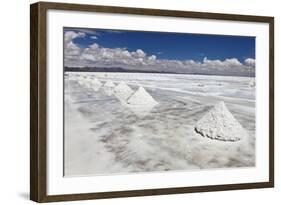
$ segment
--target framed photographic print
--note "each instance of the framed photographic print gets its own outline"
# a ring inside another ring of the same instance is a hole
[[[31,5],[30,32],[31,92],[30,185],[31,201],[44,202],[184,193],[274,187],[274,18],[270,17],[164,10],[40,2]]]

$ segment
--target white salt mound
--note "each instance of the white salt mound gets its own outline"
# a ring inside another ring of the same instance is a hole
[[[152,106],[154,106],[158,104],[159,103],[155,100],[153,98],[143,87],[139,87],[139,88],[132,96],[128,98],[127,103],[133,105]]]
[[[255,80],[250,80],[249,85],[251,87],[255,87],[255,83],[256,85]]]
[[[217,103],[212,109],[199,120],[195,126],[195,131],[200,134],[204,137],[207,137],[213,139],[224,141],[233,141],[231,142],[237,141],[244,138],[248,136],[247,132],[235,118],[228,109],[223,101]]]
[[[90,82],[92,81],[92,78],[91,77],[87,77],[86,76],[85,81]]]
[[[82,76],[78,76],[77,80],[79,81],[83,81],[84,78]]]
[[[88,81],[86,77],[86,76],[81,75],[81,76],[78,77],[78,83],[82,86],[87,86],[86,83],[87,85]]]
[[[159,103],[142,87],[139,87],[139,88],[134,94],[130,96],[124,105],[128,108],[136,115],[141,118],[145,117],[146,115],[150,114],[151,110]]]
[[[84,82],[84,87],[89,88],[89,90],[92,86],[90,82]]]
[[[84,80],[80,79],[79,78],[77,82],[82,86],[86,85],[85,84]]]
[[[93,84],[97,85],[101,85],[102,84],[100,80],[96,78],[91,79],[89,81]]]
[[[90,88],[91,88],[95,91],[99,91],[99,90],[102,85],[102,83],[99,79],[95,78],[91,78],[89,82],[90,86]]]
[[[77,76],[73,76],[71,77],[73,81],[77,81],[78,79],[78,77]]]
[[[108,81],[104,84],[103,89],[106,95],[110,96],[113,95],[115,84],[111,81],[110,80]]]
[[[109,80],[110,81],[107,81],[104,85],[104,87],[107,87],[111,88],[115,87],[115,84],[113,82]]]
[[[121,81],[114,89],[115,96],[119,99],[122,100],[126,100],[132,95],[133,91],[125,82]]]

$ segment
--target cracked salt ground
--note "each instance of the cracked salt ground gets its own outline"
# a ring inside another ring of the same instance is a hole
[[[130,82],[135,81],[144,88],[160,104],[151,110],[150,114],[141,118],[137,116],[129,109],[121,104],[119,100],[113,95],[109,96],[101,89],[97,92],[78,84],[74,77],[65,81],[65,156],[65,176],[78,176],[85,175],[155,171],[204,169],[217,168],[250,167],[255,165],[255,104],[247,96],[244,100],[243,96],[253,94],[245,92],[242,97],[232,98],[211,93],[207,96],[193,90],[187,80],[190,76],[181,76],[182,81],[172,75],[168,82],[165,75],[154,76],[154,84],[151,78],[145,82],[146,74],[142,74],[142,78],[123,78],[117,75],[110,74],[107,78],[98,78],[104,83],[110,80],[117,86],[123,80],[134,92],[139,88]],[[245,126],[248,136],[236,142],[222,142],[203,137],[194,131],[194,126],[215,104],[221,100],[225,101],[229,110],[239,122]],[[231,86],[233,79],[227,84],[227,78],[222,77],[223,81],[221,87],[225,87],[225,92],[235,89]],[[208,83],[217,86],[219,80],[210,78],[206,79],[204,88],[208,87]],[[237,90],[244,88],[244,79],[237,79],[235,85]],[[192,76],[191,82],[195,84],[196,76]],[[180,89],[175,90],[177,81]],[[162,87],[164,77],[166,84]],[[168,86],[171,81],[172,86]]]

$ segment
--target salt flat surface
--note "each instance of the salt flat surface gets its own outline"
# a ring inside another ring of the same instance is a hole
[[[74,73],[67,72],[65,79],[65,176],[74,176],[102,174],[163,171],[230,168],[255,166],[255,88],[253,78],[243,77],[191,75],[116,73]],[[228,110],[247,133],[240,140],[233,142],[213,140],[197,133],[194,128],[197,122],[220,101],[224,102]],[[131,106],[127,101],[141,86],[156,102],[154,106],[147,108],[137,105],[142,104],[141,98],[135,99],[135,106]],[[87,77],[96,78],[102,83],[97,90],[92,83],[87,81]],[[105,86],[107,83],[115,86]]]

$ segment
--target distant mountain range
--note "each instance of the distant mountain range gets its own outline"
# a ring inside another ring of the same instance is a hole
[[[122,72],[139,73],[170,73],[168,72],[162,72],[152,70],[148,71],[142,70],[133,70],[125,69],[121,67],[66,67],[64,68],[66,72]]]
[[[195,73],[188,73],[170,72],[161,71],[151,70],[133,70],[127,69],[120,67],[69,67],[65,66],[64,69],[65,72],[116,72],[135,73],[152,73],[171,74],[184,74],[203,75],[213,75],[232,76],[241,76],[241,74],[239,73],[234,73],[226,75],[227,74],[217,73],[207,73],[209,74],[203,73],[199,73],[201,72]],[[249,73],[249,75],[243,75],[243,77],[255,77],[255,73]]]

